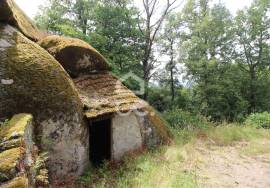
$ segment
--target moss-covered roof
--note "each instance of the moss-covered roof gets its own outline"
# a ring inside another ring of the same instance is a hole
[[[25,129],[28,123],[33,119],[32,115],[22,113],[24,114],[18,114],[13,116],[11,120],[5,125],[1,127],[0,128],[0,142],[3,140],[9,140],[15,138],[22,137],[24,134]]]
[[[74,80],[75,84],[79,91],[81,99],[83,102],[86,109],[87,109],[85,114],[89,118],[98,117],[96,116],[112,113],[119,111],[123,112],[127,111],[131,109],[138,109],[143,108],[146,104],[145,102],[136,96],[133,92],[128,89],[114,76],[108,72],[101,73],[97,73],[88,75]]]
[[[101,71],[108,70],[109,68],[107,61],[99,52],[87,43],[81,40],[77,39],[60,36],[52,35],[54,36],[49,36],[40,41],[39,45],[45,49],[58,60],[65,69],[71,76],[76,77],[83,74],[88,74],[94,71]]]
[[[86,117],[90,119],[100,116],[117,112],[122,112],[124,113],[131,110],[139,110],[147,114],[148,119],[153,127],[157,130],[164,144],[170,142],[170,135],[164,120],[160,116],[149,104],[142,100],[126,87],[122,83],[119,79],[108,72],[104,72],[102,73],[97,73],[84,76],[74,80],[75,84],[79,91],[81,99],[85,107],[85,113]]]
[[[162,119],[160,115],[154,108],[149,105],[148,105],[143,109],[148,112],[147,115],[148,118],[151,123],[155,128],[158,132],[162,140],[163,144],[168,144],[172,141],[171,139],[172,135],[170,133],[166,124],[165,120]]]
[[[76,89],[70,77],[59,63],[45,50],[35,43],[29,40],[14,28],[8,25],[0,25],[0,34],[1,38],[0,45],[0,57],[1,61],[0,68],[1,72],[0,77],[0,81],[6,80],[11,81],[10,84],[0,84],[0,104],[4,107],[0,107],[0,116],[5,117],[22,112],[28,112],[39,118],[41,114],[46,113],[64,112],[66,115],[80,112],[83,109]]]
[[[13,0],[1,0],[0,3],[0,22],[2,22],[7,23],[16,27],[22,32],[25,36],[34,41],[38,41],[39,40],[45,36],[45,33],[42,33],[32,22],[25,14],[17,5]]]
[[[17,177],[8,182],[1,186],[1,188],[26,188],[30,187],[28,185],[28,179],[24,176],[19,176],[21,177]]]

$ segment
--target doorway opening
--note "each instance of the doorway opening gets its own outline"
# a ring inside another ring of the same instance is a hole
[[[90,137],[89,135],[90,148],[89,153],[90,151],[90,159],[93,165],[97,167],[101,165],[104,160],[110,160],[111,158],[111,119],[106,119],[104,120],[96,121],[92,121],[90,124]]]

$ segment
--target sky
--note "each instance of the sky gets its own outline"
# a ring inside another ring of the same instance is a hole
[[[45,4],[47,0],[15,0],[15,1],[20,7],[30,18],[34,18],[39,8],[39,6]],[[252,0],[213,0],[216,2],[220,1],[225,3],[227,7],[231,12],[235,14],[237,10],[241,9],[246,6],[248,6],[251,4]],[[139,5],[142,0],[134,0],[137,2],[134,4],[138,4]]]

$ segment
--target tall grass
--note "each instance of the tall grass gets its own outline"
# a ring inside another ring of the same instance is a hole
[[[155,151],[147,151],[140,155],[134,155],[126,156],[121,163],[115,164],[105,164],[102,168],[98,169],[93,169],[89,171],[84,176],[80,178],[79,182],[78,182],[80,186],[89,186],[97,188],[110,187],[124,188],[131,187],[145,188],[160,187],[179,187],[190,188],[197,187],[194,174],[182,170],[181,167],[183,160],[180,149],[176,147],[174,148],[168,146],[164,146],[159,148]]]
[[[206,136],[206,138],[212,141],[216,144],[222,146],[224,146],[232,144],[235,142],[240,141],[251,141],[256,139],[265,138],[270,138],[270,132],[269,130],[261,129],[256,128],[252,126],[243,125],[235,124],[224,124],[213,128],[211,128],[206,132],[204,132]]]

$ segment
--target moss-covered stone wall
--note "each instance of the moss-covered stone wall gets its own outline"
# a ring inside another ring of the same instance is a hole
[[[0,66],[0,117],[11,117],[11,115],[23,112],[33,114],[35,123],[35,134],[37,142],[43,152],[48,152],[49,157],[48,164],[51,178],[62,178],[66,175],[75,176],[82,173],[87,162],[87,128],[83,123],[83,108],[76,89],[71,79],[60,64],[45,50],[35,43],[26,38],[17,30],[11,26],[2,24],[0,27],[0,57],[1,61]]]
[[[30,186],[28,180],[26,171],[33,163],[32,153],[34,144],[32,139],[33,131],[32,119],[33,119],[32,115],[28,114],[16,114],[7,124],[0,126],[0,186],[2,183],[2,187],[11,187],[26,188]]]

